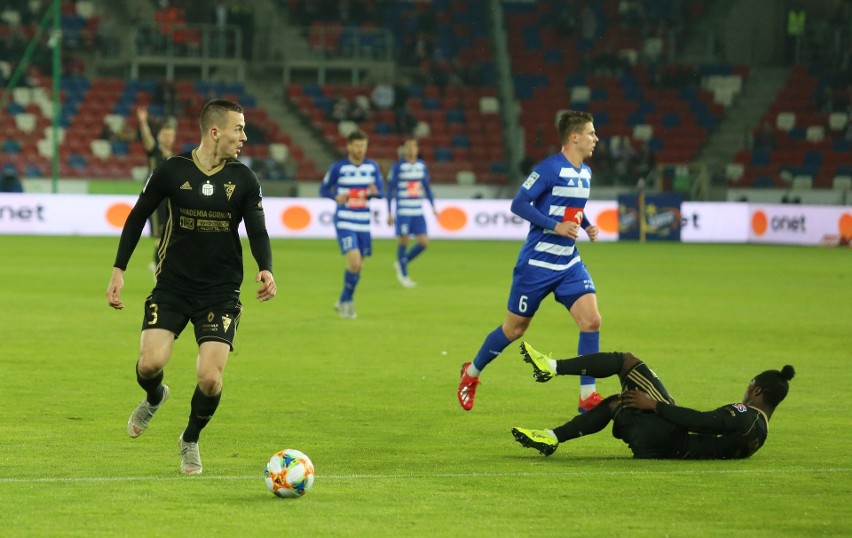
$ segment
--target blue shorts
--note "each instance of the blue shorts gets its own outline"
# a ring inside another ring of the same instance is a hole
[[[358,249],[362,257],[366,257],[370,256],[372,247],[371,234],[368,232],[356,232],[351,230],[341,229],[336,229],[338,245],[342,254],[354,249]]]
[[[425,219],[422,215],[418,216],[397,216],[395,219],[395,232],[397,237],[409,236],[411,235],[418,236],[427,234],[427,227]]]
[[[508,302],[508,311],[523,317],[532,317],[540,307],[541,303],[550,293],[554,294],[556,301],[564,305],[569,310],[578,299],[583,295],[596,293],[593,281],[584,263],[580,261],[565,271],[555,271],[535,266],[529,265],[526,259],[516,264],[513,274],[513,279]]]

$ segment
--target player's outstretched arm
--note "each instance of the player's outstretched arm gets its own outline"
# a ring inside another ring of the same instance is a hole
[[[277,287],[273,276],[271,272],[267,270],[260,270],[256,276],[256,282],[262,283],[257,292],[256,297],[261,302],[267,301],[273,298],[277,293]]]
[[[120,297],[121,291],[124,285],[123,274],[124,271],[116,267],[113,270],[112,275],[107,288],[106,293],[109,306],[115,309],[120,310],[124,308],[123,304]]]

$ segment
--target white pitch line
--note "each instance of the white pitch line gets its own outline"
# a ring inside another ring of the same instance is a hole
[[[675,475],[716,475],[739,474],[799,474],[822,473],[852,473],[852,468],[799,468],[797,469],[742,469],[668,470],[608,471],[575,471],[561,472],[557,471],[486,473],[478,473],[382,474],[316,475],[319,480],[389,479],[428,478],[492,478],[515,477],[578,476],[614,476],[621,475],[632,476]],[[149,476],[79,477],[10,477],[0,478],[0,484],[25,483],[90,482],[94,483],[105,482],[134,481],[132,482],[147,481],[206,480],[256,480],[262,478],[264,473],[260,472],[256,475],[219,476],[213,475],[193,476],[189,477],[180,475],[164,477]]]

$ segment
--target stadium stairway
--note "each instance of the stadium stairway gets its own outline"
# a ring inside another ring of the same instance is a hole
[[[789,68],[752,67],[748,81],[739,97],[727,110],[716,130],[712,132],[697,157],[698,161],[723,165],[734,161],[734,156],[746,145],[748,134],[758,127],[763,116],[772,104],[778,94],[784,87],[790,72]]]
[[[278,78],[266,80],[254,76],[249,78],[244,82],[244,86],[257,100],[260,105],[268,111],[269,117],[274,119],[283,132],[287,132],[291,137],[294,143],[300,146],[304,152],[305,157],[313,162],[316,170],[322,174],[339,156],[331,151],[323,141],[318,140],[315,132],[300,119],[289,107],[284,104],[284,97],[281,93],[281,84]],[[303,177],[299,175],[299,180],[320,181],[322,176],[314,178]]]

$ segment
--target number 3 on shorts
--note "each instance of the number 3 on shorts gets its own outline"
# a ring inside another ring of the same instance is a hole
[[[519,312],[524,314],[527,310],[527,298],[529,298],[525,295],[521,295],[519,300],[518,307]]]

